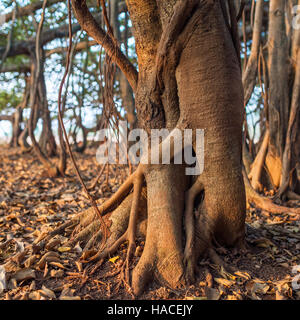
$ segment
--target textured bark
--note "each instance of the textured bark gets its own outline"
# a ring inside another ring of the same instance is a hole
[[[16,147],[20,144],[18,144],[18,139],[21,133],[21,130],[20,125],[22,121],[22,119],[23,109],[19,106],[18,106],[15,111],[13,115],[12,132],[12,137],[10,142],[10,146],[12,147]]]
[[[284,1],[278,0],[270,0],[269,19],[268,50],[269,96],[268,120],[269,124],[270,136],[268,148],[268,152],[266,158],[266,165],[273,184],[275,187],[279,187],[281,176],[282,156],[284,148],[287,127],[288,123],[289,107],[288,84],[288,55],[287,40],[285,24],[285,8]]]
[[[297,152],[297,131],[300,122],[299,120],[300,108],[300,29],[294,31],[292,46],[292,53],[291,55],[294,74],[294,80],[292,88],[291,99],[291,104],[288,125],[287,129],[285,145],[284,150],[282,157],[282,171],[281,182],[280,187],[278,191],[278,196],[281,196],[288,188],[290,183],[292,190],[299,187],[299,179],[297,176],[297,172],[294,172],[293,176],[295,176],[296,180],[290,179],[291,171],[292,168],[296,168],[299,163],[299,152]],[[300,6],[300,1],[298,1],[298,5]]]
[[[103,258],[117,248],[122,241],[129,239],[129,252],[132,252],[134,230],[132,222],[136,220],[137,208],[140,192],[141,174],[144,178],[147,190],[147,227],[145,247],[141,257],[132,274],[132,285],[134,293],[139,294],[154,276],[163,284],[175,288],[192,279],[198,258],[211,249],[214,242],[224,245],[233,246],[241,244],[244,238],[245,210],[245,196],[241,164],[242,152],[243,93],[240,64],[237,53],[238,47],[234,11],[231,7],[231,15],[226,18],[221,9],[219,1],[213,0],[200,1],[192,0],[185,1],[177,0],[161,1],[127,0],[127,6],[132,21],[139,67],[139,73],[135,93],[137,113],[140,127],[148,131],[155,128],[205,129],[205,167],[202,175],[194,177],[185,176],[185,165],[142,165],[134,175],[128,179],[116,194],[100,210],[110,210],[133,189],[128,230],[111,246],[90,259]],[[103,38],[99,37],[99,30],[90,19],[84,1],[72,0],[79,23],[84,23],[85,29],[92,35],[91,30],[98,30],[95,35],[101,43],[105,44]],[[196,207],[194,201],[201,193],[202,198],[197,219],[193,212]],[[124,72],[124,66],[122,60],[114,60]],[[230,29],[225,23],[231,16]],[[108,55],[112,55],[108,45]],[[183,231],[185,226],[185,238]]]
[[[205,154],[203,174],[197,178],[198,192],[204,192],[204,201],[200,216],[200,239],[196,254],[201,254],[207,248],[207,244],[212,241],[212,237],[219,243],[231,246],[243,241],[244,233],[245,207],[245,197],[243,181],[241,170],[242,146],[243,98],[243,93],[239,63],[235,52],[234,43],[226,26],[218,1],[206,1],[194,15],[198,14],[196,27],[182,53],[176,73],[180,108],[180,118],[179,123],[188,128],[203,128],[205,132]]]
[[[41,73],[39,78],[38,89],[38,99],[39,107],[41,111],[41,117],[43,121],[42,132],[40,137],[39,144],[43,153],[50,157],[56,155],[56,144],[54,136],[52,130],[52,126],[50,113],[48,105],[46,86],[44,74],[44,57],[41,60]]]
[[[269,141],[269,130],[267,129],[265,133],[264,138],[259,151],[252,165],[252,167],[248,177],[251,181],[251,184],[254,190],[258,191],[256,190],[262,191],[262,186],[260,182],[260,179],[262,172],[265,160],[268,145]]]

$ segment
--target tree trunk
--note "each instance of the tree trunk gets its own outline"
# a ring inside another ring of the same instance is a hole
[[[23,111],[22,107],[18,106],[15,111],[13,115],[12,130],[12,137],[10,143],[10,147],[17,147],[19,146],[18,139],[21,133],[21,130],[20,125],[22,121],[22,117]]]
[[[56,144],[54,136],[53,136],[51,119],[49,110],[48,105],[46,87],[44,73],[44,56],[41,60],[41,72],[38,87],[38,100],[40,105],[39,107],[41,111],[43,123],[42,132],[39,140],[39,144],[43,153],[50,157],[56,155]],[[42,49],[42,54],[44,51]]]
[[[269,96],[268,120],[269,126],[270,136],[267,155],[266,156],[266,165],[274,187],[278,187],[280,183],[282,167],[282,158],[285,142],[286,132],[288,123],[289,109],[288,72],[288,55],[287,40],[285,24],[285,2],[281,0],[271,0],[269,10],[268,51]]]
[[[139,126],[149,132],[153,128],[184,129],[204,129],[204,170],[201,175],[192,177],[185,175],[185,165],[164,164],[152,165],[140,165],[137,171],[127,179],[114,196],[102,206],[103,215],[122,201],[131,205],[128,228],[115,243],[89,260],[102,259],[115,250],[122,241],[128,240],[128,262],[135,244],[136,224],[141,198],[141,182],[145,180],[147,191],[147,226],[145,247],[141,257],[132,274],[132,287],[135,294],[141,293],[148,281],[155,276],[160,282],[173,288],[193,279],[198,258],[211,251],[212,245],[216,243],[228,246],[242,245],[244,238],[245,216],[245,195],[241,164],[242,151],[243,93],[238,47],[237,30],[234,7],[230,8],[230,17],[221,8],[220,1],[213,0],[205,1],[191,0],[187,1],[173,0],[164,1],[126,0],[132,22],[139,67],[137,84],[132,69],[120,54],[114,56],[114,60],[129,79],[135,93],[135,100]],[[112,54],[109,41],[113,41],[108,34],[104,41],[100,26],[96,27],[83,0],[72,0],[73,7],[76,16],[83,28],[107,49],[108,54]],[[202,199],[198,208],[196,198]],[[132,187],[134,192],[126,197]],[[197,146],[193,140],[194,151]],[[196,209],[198,214],[194,215]]]

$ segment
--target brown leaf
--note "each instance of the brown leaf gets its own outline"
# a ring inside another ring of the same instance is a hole
[[[36,278],[35,271],[33,269],[25,268],[18,271],[14,274],[13,273],[12,278],[15,278],[18,282],[30,279],[34,279]]]

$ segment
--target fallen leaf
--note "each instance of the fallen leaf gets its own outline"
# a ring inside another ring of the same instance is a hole
[[[248,280],[252,279],[250,278],[252,277],[248,274],[250,273],[240,271],[236,271],[235,274],[239,277],[244,278]]]
[[[64,275],[64,271],[62,270],[51,270],[50,275],[51,277],[58,278],[62,277]]]
[[[227,287],[229,287],[235,283],[234,281],[222,278],[214,278],[214,280],[218,283]]]
[[[219,300],[221,296],[220,292],[219,291],[219,290],[213,288],[207,287],[205,289],[205,294],[208,300]]]
[[[270,286],[264,283],[259,283],[255,282],[252,288],[252,292],[256,293],[265,294],[266,294],[270,287]]]
[[[29,294],[29,299],[34,300],[39,300],[41,299],[41,295],[39,291],[34,291],[30,293]]]
[[[35,271],[33,269],[25,268],[18,271],[14,274],[13,273],[12,278],[15,278],[18,282],[31,279],[35,279],[36,278]]]
[[[60,296],[60,298],[58,299],[63,300],[80,300],[82,299],[78,296]]]
[[[119,256],[115,256],[115,257],[109,259],[110,262],[115,263],[119,258]]]
[[[56,298],[56,296],[54,292],[43,285],[42,288],[42,290],[39,290],[41,294],[42,294],[49,298],[54,299]]]
[[[67,252],[71,250],[71,247],[60,247],[59,246],[58,251],[62,253]]]

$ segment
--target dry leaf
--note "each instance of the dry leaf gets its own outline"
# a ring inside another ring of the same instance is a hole
[[[234,281],[222,278],[214,278],[215,281],[220,284],[226,286],[224,287],[229,287],[235,283]]]
[[[44,295],[49,298],[54,299],[56,298],[56,296],[54,292],[43,285],[42,288],[42,290],[39,290],[42,295]]]
[[[115,257],[109,259],[110,262],[115,263],[119,258],[119,256],[115,256]]]
[[[64,275],[64,271],[62,270],[51,270],[50,275],[51,277],[58,278],[62,277]]]
[[[34,300],[41,300],[41,295],[39,291],[34,291],[30,293],[29,294],[29,299]]]
[[[60,296],[60,298],[58,299],[63,300],[80,300],[82,299],[78,296]]]
[[[219,291],[219,290],[213,288],[207,287],[205,289],[205,294],[208,300],[219,300],[221,296],[220,292]]]
[[[62,253],[67,252],[71,250],[71,247],[60,247],[59,246],[58,251]]]
[[[252,292],[256,293],[254,294],[258,293],[262,294],[266,294],[270,287],[270,286],[264,283],[261,283],[255,282],[252,288]]]
[[[33,269],[25,268],[18,271],[14,274],[13,273],[12,278],[15,278],[18,282],[31,279],[35,279],[36,278],[35,271]]]
[[[251,279],[251,275],[250,277],[249,273],[241,271],[236,271],[235,274],[239,277],[247,279],[245,280],[249,280]]]

